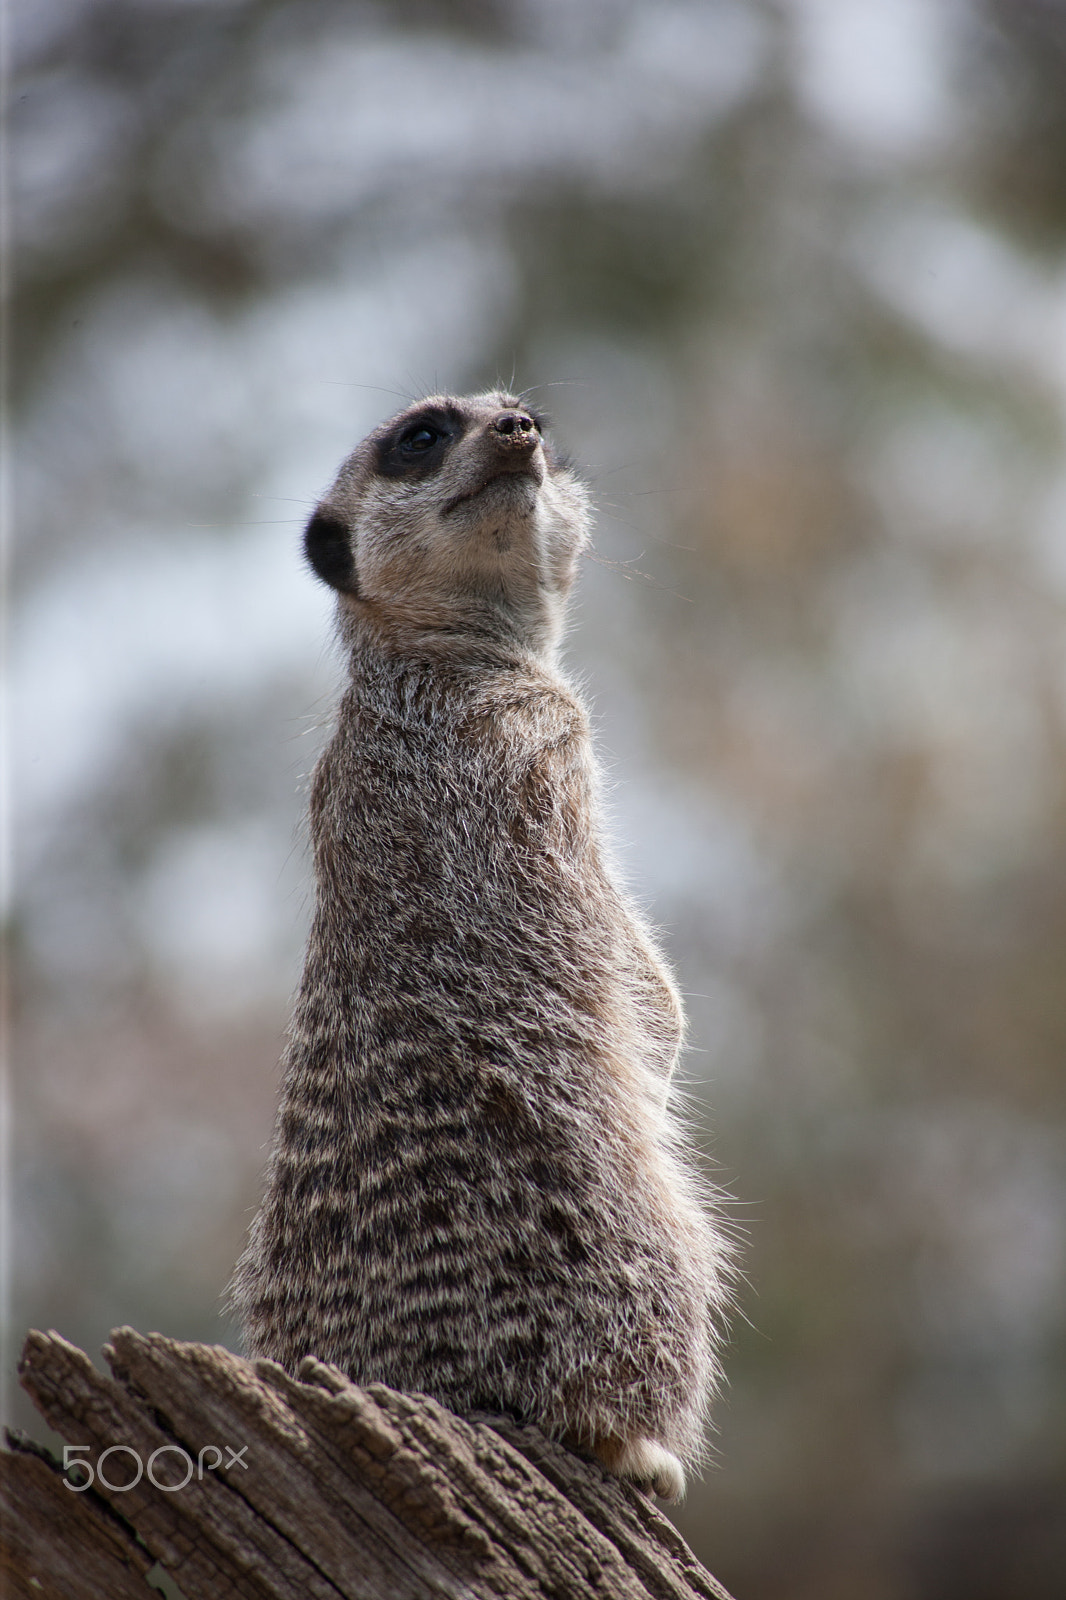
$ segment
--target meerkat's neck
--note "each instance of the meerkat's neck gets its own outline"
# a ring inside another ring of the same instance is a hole
[[[443,612],[439,605],[429,609],[413,604],[402,608],[343,598],[338,607],[338,629],[341,641],[355,662],[375,657],[428,662],[439,668],[451,663],[458,667],[465,663],[509,667],[537,667],[550,673],[557,670],[563,627],[562,605],[554,615],[546,614],[536,621],[506,613],[490,604],[454,606]]]

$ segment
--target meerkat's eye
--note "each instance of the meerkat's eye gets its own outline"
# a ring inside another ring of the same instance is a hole
[[[449,445],[464,432],[464,415],[455,408],[434,406],[419,410],[403,419],[397,419],[376,437],[373,459],[375,470],[383,477],[410,477],[414,480],[433,474],[442,467]]]
[[[425,424],[419,424],[403,435],[399,443],[400,451],[405,455],[414,455],[421,454],[427,451],[443,437],[441,431]]]

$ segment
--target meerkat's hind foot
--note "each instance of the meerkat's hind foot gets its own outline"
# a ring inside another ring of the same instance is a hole
[[[686,1484],[684,1468],[678,1457],[653,1440],[645,1437],[638,1437],[625,1441],[613,1440],[600,1442],[595,1449],[596,1455],[613,1474],[649,1489],[661,1498],[672,1501],[680,1499],[684,1495]]]

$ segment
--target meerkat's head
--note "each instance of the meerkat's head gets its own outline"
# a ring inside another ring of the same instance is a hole
[[[305,533],[305,553],[318,576],[339,592],[344,609],[402,637],[475,633],[550,653],[558,642],[566,596],[573,581],[577,557],[589,540],[589,499],[583,484],[544,438],[542,418],[520,400],[500,391],[466,397],[434,396],[417,403],[377,428],[344,462],[335,483],[313,514]]]

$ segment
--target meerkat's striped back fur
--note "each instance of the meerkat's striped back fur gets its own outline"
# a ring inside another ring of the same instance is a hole
[[[543,437],[540,419],[516,397],[494,392],[467,398],[433,397],[386,423],[354,452],[308,526],[305,545],[315,571],[336,589],[350,676],[333,737],[315,771],[310,811],[318,899],[292,1027],[266,1193],[232,1286],[249,1353],[294,1367],[309,1352],[342,1368],[358,1381],[429,1393],[456,1410],[507,1411],[598,1457],[612,1470],[675,1496],[700,1453],[706,1404],[715,1383],[728,1250],[687,1159],[669,1095],[683,1025],[676,991],[646,926],[616,882],[605,854],[587,712],[555,664],[565,599],[588,534],[587,494]]]

